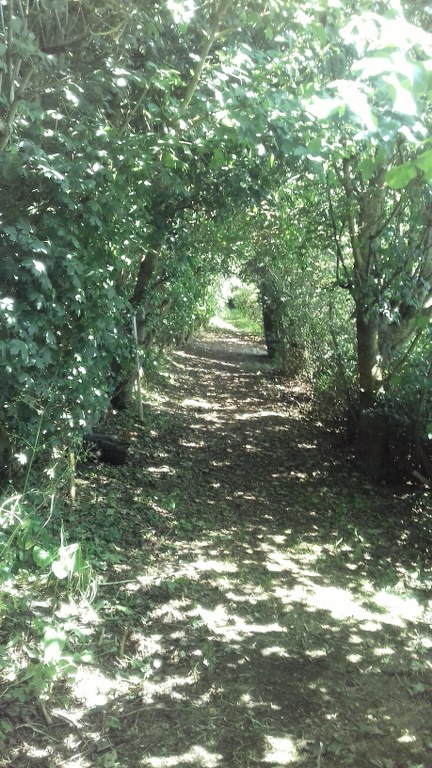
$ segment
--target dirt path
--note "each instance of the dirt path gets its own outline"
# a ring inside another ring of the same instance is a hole
[[[229,768],[332,767],[427,768],[432,765],[431,706],[431,576],[424,563],[423,521],[412,497],[368,485],[314,414],[307,394],[301,386],[267,376],[263,349],[228,333],[223,337],[204,337],[187,351],[174,353],[153,407],[158,411],[159,427],[150,432],[133,424],[130,429],[135,441],[132,460],[124,469],[101,469],[97,479],[83,478],[83,494],[92,489],[94,514],[100,528],[93,545],[103,540],[107,576],[90,608],[95,660],[76,682],[68,716],[79,721],[57,753],[58,761],[42,765],[162,768],[176,767]],[[113,539],[109,559],[105,550],[111,529]]]

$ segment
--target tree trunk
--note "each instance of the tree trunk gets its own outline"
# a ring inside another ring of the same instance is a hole
[[[343,162],[342,181],[346,197],[348,227],[353,259],[353,274],[351,293],[355,303],[358,373],[358,397],[359,411],[357,437],[357,453],[361,462],[369,475],[378,478],[382,476],[386,459],[387,431],[380,412],[376,409],[377,397],[381,384],[381,360],[379,346],[379,322],[380,298],[376,278],[380,257],[385,197],[385,168],[379,167],[365,189],[361,191],[353,186],[354,173],[352,166],[352,159],[346,158]]]
[[[157,266],[159,257],[164,243],[166,232],[166,224],[162,227],[159,220],[154,228],[146,255],[140,264],[134,289],[131,299],[131,304],[138,310],[142,305],[153,275]],[[136,377],[135,365],[124,376],[117,361],[113,361],[112,368],[117,381],[114,392],[111,398],[111,405],[118,410],[127,410],[133,403],[133,388]],[[145,311],[137,311],[137,330],[138,342],[140,346],[145,344],[146,332]],[[126,335],[131,335],[131,326],[125,330]]]
[[[261,296],[264,335],[269,359],[274,360],[277,356],[278,350],[280,345],[279,332],[276,309],[273,302],[263,290]]]
[[[377,393],[381,384],[381,376],[379,363],[378,330],[378,320],[377,313],[373,312],[365,312],[363,307],[356,307],[357,352],[359,379],[359,401],[361,409],[373,407],[376,401]]]

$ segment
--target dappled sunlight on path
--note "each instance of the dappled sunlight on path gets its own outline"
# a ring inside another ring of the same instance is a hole
[[[410,515],[415,518],[413,501],[368,484],[354,470],[347,456],[334,448],[334,439],[314,414],[308,393],[299,382],[288,382],[270,375],[262,347],[227,331],[225,337],[206,336],[187,350],[173,353],[162,384],[146,406],[157,411],[161,426],[149,434],[135,424],[135,450],[128,466],[100,476],[95,505],[118,493],[126,506],[117,525],[124,524],[109,571],[99,586],[97,598],[81,627],[103,651],[78,682],[66,716],[76,724],[57,749],[57,765],[73,768],[124,766],[128,768],[238,768],[325,767],[429,768],[432,745],[429,716],[432,682],[431,581],[425,563],[421,567]],[[108,518],[101,517],[101,536]]]
[[[142,738],[142,766],[297,766],[390,765],[422,764],[428,741],[424,676],[419,688],[419,671],[430,676],[430,604],[409,588],[410,565],[397,555],[399,534],[392,524],[382,527],[382,514],[392,515],[395,522],[401,511],[391,493],[368,486],[330,446],[328,433],[312,414],[308,395],[301,385],[268,377],[262,348],[228,334],[223,339],[205,338],[188,350],[173,354],[162,409],[173,418],[171,452],[162,458],[172,469],[157,492],[162,509],[165,497],[176,500],[172,510],[177,522],[177,536],[170,552],[142,574],[137,571],[133,597],[147,606],[142,632],[133,636],[143,658],[149,658],[148,637],[158,635],[157,667],[150,666],[139,695],[143,703],[142,722],[151,721],[150,736]],[[170,736],[165,737],[168,717]]]

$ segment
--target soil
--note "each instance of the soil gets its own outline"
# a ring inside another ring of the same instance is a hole
[[[93,654],[79,668],[74,680],[57,682],[47,703],[29,706],[27,716],[18,723],[13,743],[0,765],[29,767],[220,768],[341,768],[345,766],[387,768],[429,768],[432,764],[431,704],[432,700],[432,597],[430,507],[427,490],[387,487],[367,483],[346,447],[343,434],[321,420],[305,384],[273,375],[261,344],[230,329],[218,334],[204,334],[186,350],[173,352],[164,374],[146,398],[144,424],[133,417],[113,416],[108,428],[133,441],[126,466],[83,465],[77,480],[77,504],[66,523],[95,563],[94,581],[76,601],[80,608],[71,620],[71,634]],[[59,601],[57,615],[66,610]]]

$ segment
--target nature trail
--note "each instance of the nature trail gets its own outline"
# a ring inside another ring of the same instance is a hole
[[[23,741],[0,764],[8,767],[105,768],[344,768],[430,768],[432,749],[430,732],[431,666],[431,574],[425,554],[421,514],[412,495],[368,484],[355,470],[342,440],[319,420],[307,389],[299,382],[285,380],[272,374],[262,346],[230,329],[216,334],[205,333],[187,349],[172,352],[163,375],[147,396],[145,424],[118,415],[109,428],[127,431],[134,444],[125,467],[83,466],[78,481],[77,506],[68,523],[92,549],[99,582],[89,610],[80,609],[80,629],[95,660],[82,667],[74,683],[53,692],[49,707],[51,725],[38,721],[36,708],[17,732]],[[32,738],[50,761],[34,762],[28,743]]]
[[[421,535],[408,515],[413,501],[368,483],[355,472],[345,449],[338,451],[335,436],[316,417],[308,393],[300,383],[281,380],[270,373],[262,346],[227,330],[221,335],[205,334],[187,350],[174,352],[157,399],[157,411],[166,419],[149,450],[144,474],[153,492],[154,531],[144,532],[142,553],[130,552],[139,589],[127,596],[132,623],[125,647],[129,657],[146,665],[145,679],[137,685],[136,734],[131,759],[129,746],[122,754],[120,765],[165,766],[324,766],[373,765],[379,768],[431,765],[426,756],[432,747],[428,718],[430,610],[412,584]],[[134,460],[142,477],[142,456]],[[137,633],[137,616],[142,613],[142,625]]]

